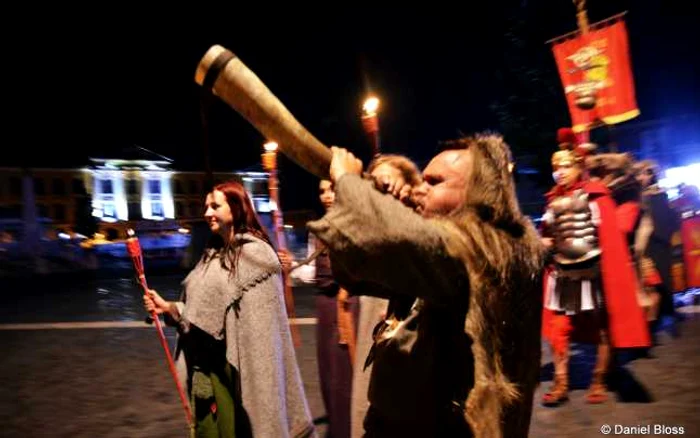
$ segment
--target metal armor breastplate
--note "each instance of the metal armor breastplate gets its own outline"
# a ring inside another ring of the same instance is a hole
[[[601,251],[599,245],[597,228],[593,221],[592,213],[589,205],[588,194],[581,190],[577,190],[569,195],[556,198],[549,204],[553,215],[554,247],[555,251],[554,260],[560,264],[572,264],[586,261],[598,256]]]

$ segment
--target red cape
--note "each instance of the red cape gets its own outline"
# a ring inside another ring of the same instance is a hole
[[[616,209],[616,215],[619,227],[626,237],[635,232],[638,226],[638,221],[640,217],[641,209],[639,203],[634,201],[628,201],[618,205]]]
[[[580,186],[589,194],[589,200],[596,202],[600,213],[600,223],[598,234],[601,250],[601,269],[603,292],[608,320],[609,336],[613,346],[619,348],[647,347],[652,345],[645,316],[637,300],[637,281],[622,228],[618,223],[616,212],[616,205],[607,187],[596,181],[590,181]],[[545,308],[543,312],[543,336],[551,342],[552,330],[551,317],[554,313]],[[547,286],[546,276],[544,284],[544,292],[546,295]],[[558,194],[552,191],[549,198]],[[552,269],[548,267],[546,274]]]

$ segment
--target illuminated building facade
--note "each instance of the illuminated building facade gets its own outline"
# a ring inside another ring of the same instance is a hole
[[[38,218],[45,226],[45,237],[54,238],[59,231],[72,232],[79,218],[81,205],[91,205],[91,215],[99,220],[98,231],[114,238],[124,238],[126,228],[134,228],[138,230],[170,230],[187,227],[191,222],[202,219],[205,192],[208,188],[205,172],[174,171],[171,159],[154,154],[147,156],[141,152],[141,156],[126,158],[91,158],[89,166],[82,168],[65,169],[33,168],[26,172],[19,168],[0,168],[0,207],[1,217],[16,222],[22,217],[23,203],[33,198]],[[267,174],[263,172],[218,172],[213,174],[215,183],[235,179],[243,182],[264,222],[270,210],[267,186]],[[23,190],[24,178],[31,178],[33,189],[33,197],[27,197]],[[4,230],[14,234],[19,230]]]

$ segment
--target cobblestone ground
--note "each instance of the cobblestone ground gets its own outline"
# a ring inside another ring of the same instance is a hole
[[[129,281],[109,280],[70,286],[56,284],[57,293],[47,294],[24,293],[19,300],[5,300],[7,307],[0,309],[0,437],[168,437],[187,436],[184,414],[165,362],[162,350],[153,328],[17,329],[6,324],[13,323],[84,321],[138,321],[143,315],[140,309],[138,292]],[[619,426],[651,426],[651,436],[655,425],[683,427],[686,436],[700,436],[700,383],[696,370],[700,362],[700,319],[696,307],[689,306],[678,337],[674,338],[663,332],[659,337],[660,345],[653,350],[653,357],[628,361],[616,374],[617,392],[608,404],[597,406],[585,405],[583,397],[592,365],[591,349],[577,349],[572,360],[573,388],[570,403],[555,409],[541,407],[537,401],[550,383],[552,371],[548,355],[543,357],[542,384],[537,394],[530,436],[535,437],[599,437],[602,425]],[[299,327],[303,342],[297,353],[310,407],[315,418],[322,417],[324,412],[319,390],[315,354],[315,325],[304,325]],[[297,317],[313,317],[313,290],[297,291]],[[171,298],[177,295],[177,283],[172,279],[151,279],[152,286]],[[175,340],[170,330],[167,335],[172,345]]]
[[[680,336],[675,338],[665,332],[658,334],[659,344],[652,351],[651,358],[636,359],[625,364],[612,375],[611,384],[616,386],[609,402],[601,405],[588,405],[584,398],[593,365],[592,349],[579,349],[571,362],[571,371],[575,375],[569,403],[556,408],[545,408],[538,403],[544,393],[551,384],[552,368],[548,355],[544,356],[543,381],[537,392],[530,433],[531,437],[602,437],[601,428],[608,426],[621,432],[625,426],[651,426],[651,433],[631,433],[632,436],[654,435],[654,426],[683,427],[685,436],[700,437],[700,380],[697,375],[700,362],[700,319],[697,314],[690,313],[680,327]]]
[[[129,329],[114,329],[0,331],[0,340],[3,353],[0,364],[0,437],[35,437],[187,437],[187,429],[184,413],[168,370],[160,344],[152,329]],[[303,326],[301,330],[303,344],[297,353],[311,409],[315,417],[324,414],[318,386],[313,326]]]

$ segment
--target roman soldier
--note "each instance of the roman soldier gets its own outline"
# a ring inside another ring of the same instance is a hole
[[[604,182],[589,179],[585,167],[585,158],[593,153],[595,146],[589,143],[579,144],[572,130],[565,128],[558,131],[559,149],[551,158],[556,186],[547,194],[548,202],[543,222],[543,242],[551,251],[551,263],[545,283],[543,326],[544,335],[552,347],[555,372],[553,385],[543,398],[544,405],[555,406],[568,399],[568,369],[569,347],[571,340],[598,344],[596,362],[586,399],[587,403],[604,403],[607,399],[606,375],[609,366],[612,348],[650,347],[650,338],[644,315],[637,301],[637,281],[631,260],[629,248],[616,218],[616,204]]]

